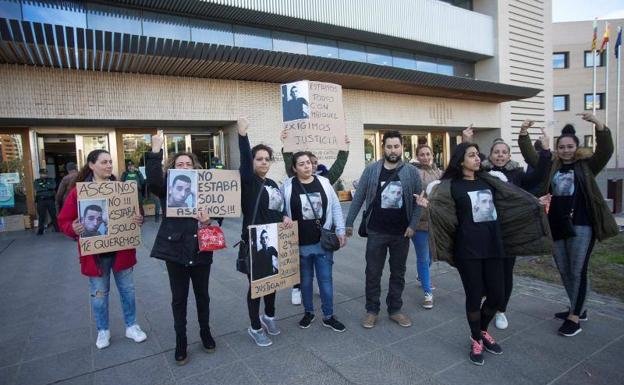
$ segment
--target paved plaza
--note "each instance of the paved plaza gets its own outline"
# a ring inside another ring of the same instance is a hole
[[[215,254],[210,281],[211,307],[211,328],[217,344],[216,353],[208,354],[201,351],[193,297],[189,302],[189,364],[179,367],[172,358],[175,341],[166,268],[163,262],[149,258],[149,252],[158,226],[151,217],[143,228],[144,244],[139,250],[135,276],[138,322],[148,335],[147,341],[138,345],[125,337],[117,290],[111,289],[111,346],[103,350],[95,348],[96,330],[90,311],[87,279],[80,275],[75,242],[60,234],[48,233],[39,237],[28,231],[0,234],[0,384],[40,385],[45,384],[81,385],[204,384],[298,384],[432,384],[622,384],[624,376],[624,304],[592,293],[589,303],[589,321],[582,324],[583,332],[572,339],[556,335],[560,322],[553,319],[553,313],[565,309],[565,295],[562,288],[518,277],[508,313],[510,325],[506,331],[491,330],[504,349],[503,356],[485,355],[485,366],[479,368],[468,361],[469,331],[464,313],[464,295],[457,272],[446,264],[436,263],[432,268],[435,308],[427,311],[420,306],[423,294],[416,282],[415,254],[411,246],[408,263],[404,310],[413,320],[413,327],[403,328],[389,320],[384,312],[377,327],[367,331],[359,325],[364,313],[364,240],[356,236],[350,239],[347,248],[336,253],[334,271],[335,314],[348,328],[345,333],[336,333],[321,326],[319,296],[315,295],[317,319],[309,329],[301,330],[297,324],[304,309],[290,304],[290,290],[279,292],[277,298],[277,315],[282,332],[268,349],[255,346],[245,331],[249,323],[245,301],[247,282],[244,276],[235,271],[235,251],[230,248]],[[229,247],[236,242],[240,229],[240,220],[226,220],[224,224]],[[384,298],[388,271],[383,276]]]

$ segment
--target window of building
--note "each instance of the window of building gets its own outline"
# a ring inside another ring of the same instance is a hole
[[[338,42],[339,54],[340,59],[345,60],[362,62],[366,62],[367,60],[365,47],[362,45],[350,43],[342,42]]]
[[[308,37],[307,40],[308,51],[308,55],[332,58],[339,58],[339,52],[337,42],[332,40],[316,38],[312,37]]]
[[[472,10],[473,8],[473,0],[440,0],[443,2],[448,3],[457,7],[463,8],[468,10]]]
[[[165,37],[172,39],[189,41],[191,37],[190,32],[189,20],[186,18],[143,11],[143,35],[148,36],[161,37]]]
[[[70,25],[82,28],[86,28],[86,14],[83,6],[80,2],[74,1],[53,2],[49,1],[23,1],[22,6],[23,20],[44,23],[63,25]]]
[[[288,33],[280,32],[273,32],[272,36],[273,38],[273,50],[277,51],[286,52],[305,55],[307,54],[307,46],[305,36]]]
[[[392,51],[393,61],[393,66],[395,67],[413,70],[416,70],[416,61],[414,55],[409,53],[402,52],[396,51]]]
[[[247,48],[254,48],[268,50],[272,50],[273,48],[272,40],[270,31],[256,28],[234,25],[234,42],[235,46]]]
[[[436,60],[435,58],[419,55],[415,55],[415,57],[417,61],[417,70],[420,71],[433,73],[437,73],[437,67]]]
[[[593,67],[593,60],[595,56],[596,62],[596,66],[599,67],[603,66],[604,59],[605,53],[599,54],[597,51],[595,55],[594,56],[593,51],[585,51],[584,54],[584,66],[587,67]]]
[[[366,46],[367,56],[367,62],[373,64],[389,66],[393,65],[392,64],[392,60],[391,51],[383,48],[372,47]]]
[[[21,6],[18,0],[0,0],[0,17],[10,19],[14,19],[18,20],[22,18],[21,11]]]
[[[569,53],[567,52],[556,52],[554,53],[553,54],[553,69],[561,69],[568,68],[569,66],[568,61]]]
[[[439,59],[437,61],[437,65],[436,72],[439,74],[447,75],[452,76],[454,75],[454,69],[453,62],[449,60]]]
[[[200,20],[191,20],[191,40],[204,43],[232,46],[234,45],[234,36],[231,24],[228,24],[210,21]]]
[[[584,147],[594,148],[593,147],[594,143],[593,136],[594,135],[584,135]]]
[[[604,93],[597,93],[596,96],[595,103],[594,101],[593,94],[585,94],[584,96],[585,104],[584,109],[587,110],[593,110],[594,102],[595,104],[595,108],[598,110],[604,109],[605,95]]]
[[[556,111],[568,111],[569,109],[569,95],[554,95],[553,100],[553,110]]]

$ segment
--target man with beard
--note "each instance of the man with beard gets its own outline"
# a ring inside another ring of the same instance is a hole
[[[353,223],[362,205],[366,200],[366,209],[362,220],[365,221],[368,235],[366,250],[366,280],[365,289],[367,313],[362,323],[363,327],[369,329],[375,326],[380,308],[381,279],[387,254],[389,253],[390,276],[388,293],[386,298],[387,310],[391,319],[403,327],[411,326],[411,321],[401,310],[403,302],[401,297],[405,284],[406,261],[409,250],[409,243],[416,230],[420,215],[420,207],[414,203],[414,194],[421,194],[421,183],[418,171],[414,166],[402,162],[403,147],[401,134],[397,131],[387,131],[382,138],[384,158],[367,166],[361,177],[346,220],[346,235],[351,236],[353,232]],[[390,195],[395,196],[391,203],[380,197]]]

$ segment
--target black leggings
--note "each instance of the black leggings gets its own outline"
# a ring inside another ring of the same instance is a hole
[[[501,305],[497,310],[503,313],[507,311],[506,310],[512,291],[513,287],[513,271],[516,261],[516,257],[509,257],[503,259],[504,279],[504,299]]]
[[[172,308],[174,320],[174,328],[177,334],[186,334],[187,312],[187,305],[189,290],[189,280],[192,281],[193,288],[197,309],[198,322],[201,330],[209,330],[209,305],[210,301],[208,288],[211,265],[200,265],[191,267],[172,262],[166,262],[172,296]]]
[[[260,311],[260,302],[262,298],[264,298],[265,310],[265,314],[269,317],[275,317],[275,305],[276,293],[274,292],[263,297],[259,298],[252,299],[251,296],[251,284],[250,284],[247,295],[247,300],[248,312],[251,324],[251,326],[254,330],[258,330],[262,328],[260,321],[259,315]],[[248,274],[248,280],[250,277]]]
[[[488,326],[496,313],[503,303],[505,296],[504,267],[504,260],[500,258],[494,258],[490,259],[479,259],[457,260],[456,266],[460,275],[465,292],[466,298],[465,308],[472,338],[476,340],[481,340],[481,331],[487,331]],[[486,295],[486,299],[482,306],[481,302],[482,295]]]

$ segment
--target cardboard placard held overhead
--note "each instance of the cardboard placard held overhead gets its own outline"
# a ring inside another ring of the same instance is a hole
[[[284,152],[295,152],[305,150],[346,150],[347,146],[345,142],[346,128],[342,98],[342,86],[335,84],[305,80],[281,85],[281,92],[283,123],[283,129],[288,131],[288,135],[284,142]]]
[[[251,276],[251,298],[258,298],[282,289],[288,288],[300,283],[298,232],[297,222],[295,220],[291,227],[287,228],[281,223],[277,223],[249,226],[249,247],[250,259],[249,268]]]
[[[207,170],[192,170],[170,169],[168,173],[167,184],[167,205],[166,212],[168,217],[194,217],[200,208],[211,217],[241,217],[241,191],[240,174],[238,170],[211,169]]]
[[[138,186],[136,181],[119,182],[114,180],[106,182],[81,182],[76,184],[78,195],[78,218],[85,228],[79,239],[81,255],[91,255],[136,248],[141,244],[141,235],[140,226],[133,221],[134,216],[140,214],[138,196]]]

